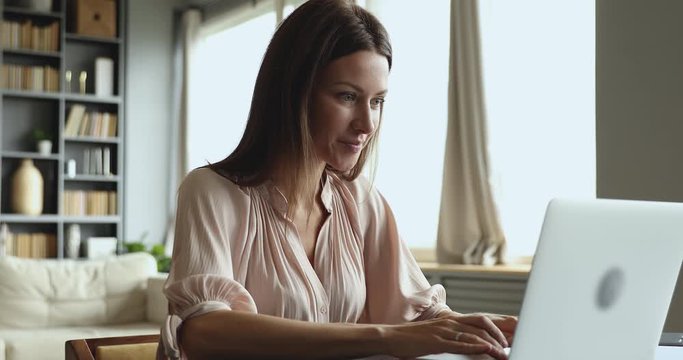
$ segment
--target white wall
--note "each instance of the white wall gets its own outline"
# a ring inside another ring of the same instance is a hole
[[[683,22],[679,19],[683,11],[683,2],[664,0],[599,0],[596,6],[596,114],[597,158],[597,193],[599,197],[683,202],[683,105],[683,49],[680,38],[683,33]],[[683,282],[679,281],[678,295],[674,300],[667,325],[669,331],[683,332]]]
[[[127,32],[127,53],[126,58],[127,72],[126,95],[126,135],[124,214],[124,240],[135,240],[145,231],[149,231],[148,242],[153,243],[161,242],[164,236],[166,225],[169,161],[168,157],[170,132],[169,123],[171,116],[172,55],[173,43],[173,10],[180,1],[176,0],[128,0]]]

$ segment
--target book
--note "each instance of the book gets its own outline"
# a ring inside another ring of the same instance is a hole
[[[103,159],[103,175],[109,176],[112,175],[111,170],[111,152],[110,148],[104,146],[102,155]]]
[[[92,154],[90,155],[91,159],[91,170],[91,172],[93,167],[94,169],[93,174],[102,175],[103,175],[103,155],[102,148],[93,148],[92,150]]]
[[[117,193],[114,191],[109,191],[108,194],[108,212],[107,210],[108,215],[116,215],[117,213],[117,196],[116,198]]]
[[[64,135],[67,136],[77,136],[86,110],[85,106],[78,104],[74,104],[70,108],[66,123]]]
[[[90,114],[88,113],[84,113],[78,131],[78,136],[86,136],[87,134],[87,130],[89,126],[90,118]]]
[[[100,137],[107,137],[108,135],[110,118],[110,114],[108,113],[103,113],[102,116],[102,122],[97,135]]]
[[[91,170],[90,150],[90,149],[84,149],[83,152],[83,174],[87,175],[92,173]]]
[[[116,137],[117,135],[117,114],[111,114],[110,117],[108,133],[109,138],[110,137]]]

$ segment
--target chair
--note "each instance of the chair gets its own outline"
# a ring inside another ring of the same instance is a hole
[[[159,338],[159,334],[153,335],[145,335],[114,337],[83,339],[70,340],[65,343],[65,360],[104,360],[115,359],[119,360],[136,359],[155,359]]]

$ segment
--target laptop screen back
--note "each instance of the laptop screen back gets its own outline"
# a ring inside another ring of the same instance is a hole
[[[683,256],[683,205],[611,200],[575,201],[556,201],[548,207],[525,295],[514,345],[510,354],[512,360],[532,360],[543,359],[568,360],[585,359],[586,354],[591,354],[590,359],[639,359],[652,358],[666,318],[666,310],[671,300]]]
[[[661,345],[674,345],[683,346],[683,266],[682,266],[679,274],[677,283],[668,312],[667,319],[665,323],[661,340]]]

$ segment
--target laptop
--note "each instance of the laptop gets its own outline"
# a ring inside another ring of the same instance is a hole
[[[620,200],[569,200],[555,199],[548,206],[525,294],[513,346],[510,350],[510,360],[611,360],[622,359],[653,360],[657,351],[657,359],[670,359],[658,345],[683,259],[683,204]],[[423,357],[426,359],[491,359],[487,356],[441,355]],[[683,348],[676,348],[681,350],[675,358],[683,360]]]
[[[670,306],[660,341],[660,346],[681,346],[681,359],[683,359],[683,267],[682,267],[678,276],[678,280]]]

